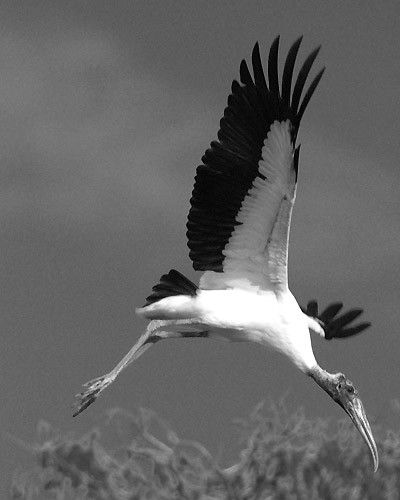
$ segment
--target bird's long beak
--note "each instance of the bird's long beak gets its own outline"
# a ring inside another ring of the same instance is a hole
[[[355,396],[352,400],[348,400],[344,403],[341,401],[337,401],[343,408],[349,416],[360,433],[367,444],[371,452],[373,458],[374,466],[374,472],[376,472],[378,468],[379,460],[377,447],[362,403],[360,399]]]

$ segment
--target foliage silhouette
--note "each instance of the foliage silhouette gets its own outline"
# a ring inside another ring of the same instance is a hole
[[[347,419],[339,422],[337,429],[332,431],[330,422],[321,419],[307,420],[302,410],[290,415],[283,403],[266,409],[262,403],[246,418],[236,420],[244,447],[236,464],[226,469],[220,468],[208,451],[199,443],[179,438],[153,412],[141,409],[134,416],[120,409],[108,411],[103,425],[80,438],[58,435],[46,422],[39,425],[39,443],[34,447],[37,463],[33,470],[14,478],[10,494],[11,500],[79,500],[83,499],[108,500],[202,500],[333,499],[375,499],[398,499],[400,490],[400,432],[374,429],[380,454],[380,466],[377,473],[373,473],[369,452],[359,435]]]

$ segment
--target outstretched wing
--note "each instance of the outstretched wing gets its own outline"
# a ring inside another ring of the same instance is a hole
[[[363,322],[354,324],[353,321],[359,317],[363,313],[363,309],[359,308],[355,308],[339,315],[339,312],[343,309],[343,304],[339,302],[330,304],[325,310],[320,313],[318,311],[318,304],[316,300],[308,302],[307,307],[302,309],[305,314],[316,321],[322,328],[324,332],[326,340],[330,340],[333,338],[346,338],[360,333],[372,325],[370,322]]]
[[[264,273],[268,280],[286,281],[287,241],[292,206],[294,201],[299,151],[295,144],[300,122],[306,107],[323,74],[324,68],[315,77],[301,100],[307,77],[319,50],[315,49],[308,57],[300,69],[292,91],[293,70],[302,38],[298,39],[289,50],[284,66],[281,88],[278,75],[278,36],[271,46],[268,62],[268,85],[263,71],[258,44],[254,47],[252,55],[253,77],[244,60],[240,67],[240,83],[234,81],[218,134],[218,141],[213,141],[203,157],[202,164],[197,169],[187,225],[188,244],[194,269],[199,270],[221,273],[252,279]],[[276,244],[272,252],[268,250],[274,240]]]

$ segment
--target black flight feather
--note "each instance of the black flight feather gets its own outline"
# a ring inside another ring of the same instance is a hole
[[[320,71],[316,76],[310,85],[305,95],[298,111],[296,119],[300,122],[306,108],[323,74],[325,70],[325,68],[324,68],[320,70]]]
[[[355,324],[350,324],[363,313],[363,309],[357,308],[351,309],[345,313],[338,315],[343,308],[343,304],[339,302],[330,304],[323,312],[319,313],[317,301],[313,300],[308,303],[306,308],[302,308],[303,312],[317,321],[322,327],[325,333],[325,339],[330,340],[333,338],[346,338],[360,333],[372,325],[370,322],[363,322]]]
[[[279,112],[279,106],[280,94],[278,72],[278,61],[279,39],[279,35],[274,41],[271,46],[269,54],[268,63],[268,71],[269,91]],[[277,119],[281,119],[280,115]]]
[[[297,113],[297,111],[303,89],[310,70],[313,63],[319,52],[320,48],[321,47],[317,47],[306,59],[299,71],[298,77],[294,87],[291,106],[292,106],[294,112]]]
[[[282,79],[282,99],[285,105],[288,107],[290,106],[290,101],[291,87],[294,67],[300,45],[303,37],[299,37],[289,50],[284,67]]]

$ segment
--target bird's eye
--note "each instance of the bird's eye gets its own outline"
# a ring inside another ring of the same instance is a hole
[[[342,383],[339,383],[337,386],[338,389],[342,389]]]
[[[354,393],[354,388],[352,386],[348,386],[350,387],[347,387],[347,392],[351,394]]]

